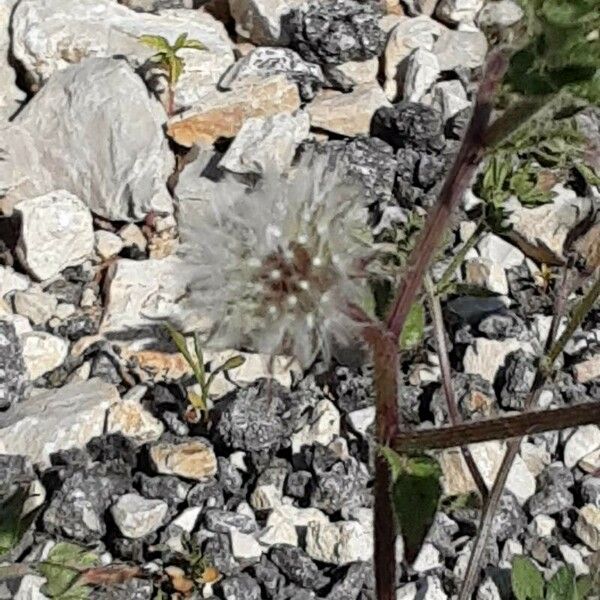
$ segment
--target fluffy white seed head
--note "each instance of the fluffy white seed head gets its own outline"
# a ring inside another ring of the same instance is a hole
[[[307,367],[320,351],[328,359],[333,343],[345,345],[360,343],[360,325],[349,316],[347,306],[364,305],[368,292],[364,270],[373,256],[373,247],[366,232],[366,211],[361,190],[342,181],[337,171],[322,156],[310,161],[304,160],[288,177],[268,173],[254,188],[243,191],[235,183],[220,182],[224,193],[190,218],[183,219],[181,252],[185,261],[194,265],[196,274],[188,299],[215,325],[210,344],[219,347],[248,348],[269,354],[291,354]]]

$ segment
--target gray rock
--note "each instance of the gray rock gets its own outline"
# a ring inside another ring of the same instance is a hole
[[[196,507],[199,506],[210,508],[221,508],[224,506],[225,502],[222,488],[216,480],[212,479],[205,482],[201,482],[193,486],[189,491],[187,498],[188,505]]]
[[[600,477],[588,476],[581,482],[581,494],[584,501],[588,504],[592,504],[600,508]]]
[[[165,185],[174,163],[162,130],[165,114],[158,101],[150,97],[142,81],[124,60],[91,58],[81,63],[56,73],[0,136],[6,160],[0,163],[0,187],[5,179],[9,190],[2,202],[7,210],[22,200],[62,189],[78,197],[95,213],[105,218],[128,221],[141,219],[151,211],[162,213],[172,213],[172,202]],[[55,119],[50,116],[67,113],[70,119]],[[106,89],[111,89],[110,98],[106,97]]]
[[[443,125],[441,115],[433,109],[422,104],[411,102],[400,102],[390,107],[384,107],[378,110],[374,117],[371,130],[373,135],[382,139],[387,142],[395,148],[408,148],[418,150],[426,150],[436,152],[444,148]]]
[[[282,446],[290,445],[289,436],[295,430],[299,412],[302,408],[294,403],[288,391],[276,383],[269,384],[263,380],[256,385],[240,390],[230,400],[222,400],[217,407],[216,420],[216,431],[224,443],[233,449],[248,451],[252,453],[274,453]]]
[[[15,328],[13,324],[4,320],[0,320],[0,411],[4,410],[23,399],[26,393],[28,381],[28,375],[22,354],[22,346],[16,334]]]
[[[593,425],[578,427],[568,439],[564,448],[564,463],[567,468],[572,468],[587,455],[592,453],[600,448],[600,427]]]
[[[60,490],[56,492],[43,516],[44,527],[49,534],[62,535],[82,543],[96,542],[106,534],[105,512],[118,497],[129,492],[131,487],[130,474],[129,470],[121,465],[105,464],[98,464],[87,470],[78,470],[65,480]]]
[[[314,484],[312,492],[310,505],[320,509],[327,513],[332,514],[344,508],[349,508],[366,505],[370,495],[366,488],[369,481],[369,474],[366,466],[350,456],[347,460],[337,462],[325,471],[319,471],[314,479]]]
[[[373,578],[371,566],[367,563],[361,562],[351,564],[342,579],[336,583],[326,597],[327,600],[356,600],[356,599],[367,582]]]
[[[6,497],[10,492],[13,484],[25,483],[36,480],[36,476],[31,463],[26,456],[0,454],[0,498]]]
[[[204,516],[204,522],[207,529],[217,533],[229,533],[234,530],[248,534],[255,533],[258,527],[255,519],[245,514],[214,508],[212,508],[205,511]]]
[[[238,600],[243,598],[245,600],[262,600],[260,585],[246,573],[243,573],[238,575],[227,577],[220,582],[217,586],[223,599],[226,600]]]
[[[355,0],[332,0],[326,3],[313,0],[295,10],[286,17],[286,29],[289,34],[292,47],[298,51],[302,57],[311,62],[332,65],[337,65],[351,61],[363,61],[381,55],[386,38],[378,23],[379,13],[372,3],[362,3]]]
[[[92,438],[102,434],[107,410],[114,403],[119,401],[119,394],[114,386],[97,379],[91,379],[85,382],[68,384],[59,390],[50,390],[34,396],[27,401],[13,406],[10,410],[0,415],[0,452],[28,456],[33,463],[49,464],[49,455],[59,450],[76,447],[81,448]]]
[[[17,211],[20,217],[21,230],[17,250],[17,254],[25,268],[38,280],[46,280],[58,275],[64,268],[80,264],[91,255],[94,245],[94,238],[92,216],[89,210],[81,200],[69,192],[60,190],[34,198],[28,198],[18,204]]]
[[[536,369],[535,359],[532,356],[520,349],[508,354],[505,360],[505,367],[502,377],[504,381],[500,394],[501,405],[506,409],[523,409],[535,377]]]
[[[142,472],[138,472],[135,479],[135,483],[138,488],[141,495],[147,498],[164,500],[169,508],[169,515],[174,516],[179,506],[185,501],[188,493],[192,486],[188,483],[174,476],[160,476],[150,477]]]
[[[552,515],[570,509],[573,505],[574,501],[573,494],[565,487],[558,485],[548,485],[543,487],[540,491],[530,498],[528,504],[529,511],[532,516],[543,515]]]
[[[161,527],[167,514],[168,506],[164,501],[147,499],[135,493],[129,493],[120,497],[111,508],[111,513],[117,526],[123,535],[129,538],[135,539],[142,538],[152,533]]]
[[[435,13],[437,17],[446,22],[451,24],[472,23],[480,10],[484,4],[484,0],[441,0],[437,5]]]
[[[155,51],[138,40],[141,35],[161,35],[173,43],[180,34],[187,33],[189,38],[201,41],[206,49],[202,51],[186,50],[180,52],[185,61],[186,67],[175,90],[175,107],[180,108],[193,104],[215,86],[221,76],[234,61],[232,44],[223,25],[206,11],[166,10],[157,15],[135,12],[111,0],[56,0],[50,5],[43,0],[26,0],[19,3],[12,21],[14,55],[23,65],[31,79],[38,87],[55,72],[90,57],[125,56],[134,68],[141,67]],[[151,69],[148,73],[150,86],[164,88],[164,79],[155,77]]]
[[[518,315],[511,311],[504,311],[484,317],[477,326],[478,331],[491,339],[495,339],[500,340],[508,338],[514,338],[523,339],[528,336],[528,332],[526,324]]]
[[[264,78],[279,74],[284,75],[288,80],[297,84],[302,98],[306,100],[312,99],[316,91],[325,84],[325,79],[320,66],[303,60],[297,53],[287,48],[259,47],[254,49],[235,63],[223,76],[219,82],[219,88],[226,90],[231,90],[248,79],[258,77]]]
[[[167,9],[177,9],[184,8],[189,9],[194,8],[195,0],[119,0],[119,3],[133,10],[141,12],[155,12]]]
[[[498,541],[504,541],[520,534],[523,529],[527,526],[527,519],[526,515],[515,496],[511,493],[505,492],[501,498],[500,505],[495,517],[491,530],[491,536]]]
[[[290,581],[305,588],[312,589],[318,589],[324,586],[328,580],[321,574],[319,569],[312,559],[300,548],[290,545],[281,544],[272,546],[269,558]]]

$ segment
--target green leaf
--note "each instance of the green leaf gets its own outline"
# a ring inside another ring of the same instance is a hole
[[[29,485],[19,486],[15,492],[0,503],[0,557],[16,547],[35,519],[40,509],[34,510],[25,515],[22,514],[24,505],[29,496]]]
[[[93,553],[78,545],[66,542],[60,542],[51,549],[46,560],[40,563],[39,571],[47,580],[41,591],[49,597],[64,600],[77,600],[88,598],[90,589],[77,583],[82,572],[99,564],[99,558]]]
[[[206,387],[208,393],[213,382],[218,373],[228,371],[239,367],[246,362],[246,358],[240,355],[235,355],[227,360],[227,361],[213,370],[210,375],[207,382]]]
[[[588,575],[577,578],[576,582],[576,586],[577,600],[585,600],[594,590],[594,579],[592,575]]]
[[[578,596],[576,584],[575,572],[571,566],[561,566],[553,576],[547,585],[545,600],[578,600]]]
[[[400,457],[404,459],[393,486],[393,503],[397,522],[404,540],[405,556],[409,564],[415,560],[435,517],[442,492],[440,480],[442,473],[440,465],[434,458],[425,455],[421,456]]]
[[[138,39],[141,43],[149,47],[158,51],[167,52],[171,49],[170,45],[167,39],[162,36],[156,35],[141,35]]]
[[[184,33],[180,34],[176,40],[173,46],[173,48],[175,51],[184,47],[187,37],[188,34],[184,32]]]
[[[514,594],[518,600],[543,600],[544,594],[544,580],[542,575],[535,565],[530,559],[523,556],[517,556],[513,559],[512,566],[511,579],[512,589]]]
[[[183,48],[188,49],[203,50],[207,50],[207,48],[203,43],[198,40],[192,39],[188,39],[190,40],[186,40],[185,45],[184,43]]]
[[[393,483],[395,482],[402,470],[404,462],[401,456],[388,446],[380,446],[379,451],[388,463],[391,473],[391,478]]]
[[[413,348],[419,344],[423,338],[425,325],[425,311],[423,305],[419,302],[415,302],[412,306],[406,319],[400,338],[400,348],[403,350],[407,350]]]

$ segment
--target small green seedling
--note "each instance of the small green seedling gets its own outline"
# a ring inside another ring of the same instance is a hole
[[[564,565],[559,568],[549,581],[545,582],[544,577],[533,561],[524,556],[516,556],[512,563],[511,580],[512,590],[516,600],[586,600],[594,591],[598,582],[594,575],[576,576],[574,570],[571,566]]]
[[[206,50],[206,46],[198,40],[187,38],[188,33],[182,33],[172,46],[165,37],[157,35],[143,35],[138,38],[140,42],[157,51],[149,60],[155,63],[164,71],[166,76],[168,89],[167,114],[172,115],[174,111],[174,91],[177,83],[185,68],[185,60],[177,54],[183,49],[202,50]]]
[[[193,335],[194,341],[194,355],[189,351],[187,343],[186,337],[171,326],[167,326],[168,331],[178,350],[183,356],[192,369],[195,378],[201,390],[200,395],[189,391],[188,398],[193,410],[193,415],[189,415],[191,419],[197,421],[200,417],[202,413],[207,411],[207,403],[209,396],[211,387],[217,375],[222,372],[226,372],[239,367],[245,362],[245,358],[240,355],[233,356],[217,367],[207,375],[204,364],[204,357],[200,337],[197,333]]]

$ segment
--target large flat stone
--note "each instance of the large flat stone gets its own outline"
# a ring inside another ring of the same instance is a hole
[[[192,309],[182,304],[191,275],[191,269],[174,255],[163,259],[151,259],[143,261],[120,259],[111,266],[107,276],[106,289],[107,294],[105,308],[101,326],[101,332],[115,338],[132,339],[140,340],[144,335],[153,334],[155,328],[163,328],[165,323],[169,321],[188,331],[206,328],[207,322]]]
[[[0,453],[27,456],[31,461],[45,466],[49,465],[49,455],[58,450],[84,446],[91,438],[102,434],[104,426],[106,412],[112,404],[119,401],[119,395],[115,386],[95,378],[79,383],[70,384],[60,389],[43,392],[15,405],[8,411],[0,415]]]
[[[206,51],[184,50],[180,52],[185,61],[185,70],[178,82],[175,95],[175,105],[180,108],[196,102],[208,91],[214,88],[220,77],[234,61],[233,46],[223,25],[206,12],[182,9],[161,11],[157,14],[136,12],[111,0],[22,0],[16,10],[13,19],[13,53],[24,66],[34,84],[39,86],[55,72],[91,56],[100,57],[125,56],[134,67],[141,66],[155,51],[137,41],[140,35],[161,35],[173,43],[180,34],[187,33],[189,38],[199,40],[207,47]]]
[[[0,150],[5,160],[0,161],[0,188],[8,187],[7,195],[0,203],[7,212],[20,201],[62,189],[78,197],[93,212],[107,219],[131,221],[141,219],[150,212],[167,213],[172,212],[172,201],[165,184],[173,169],[174,161],[162,129],[166,117],[160,102],[150,96],[143,82],[126,61],[106,58],[90,58],[77,65],[55,73],[13,122],[5,129],[0,131]]]

